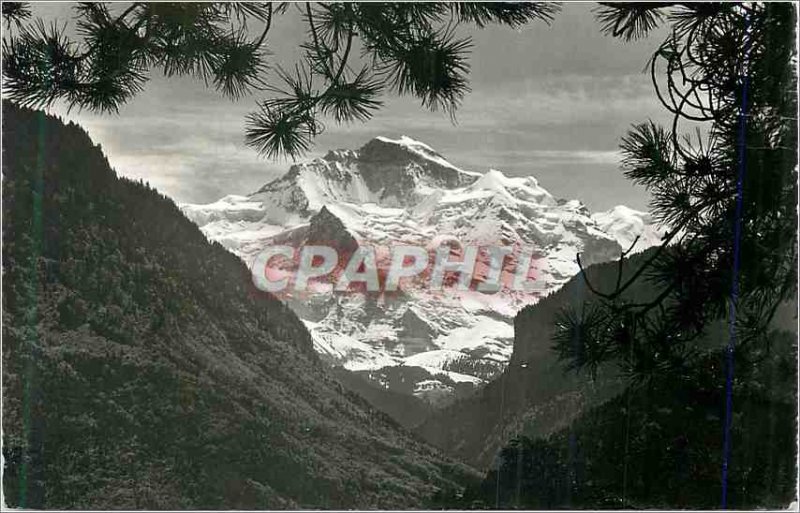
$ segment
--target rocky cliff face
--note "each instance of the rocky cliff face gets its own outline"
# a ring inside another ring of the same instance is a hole
[[[622,245],[641,234],[640,248],[658,241],[644,213],[621,208],[593,216],[580,201],[556,199],[532,177],[512,178],[494,169],[482,174],[459,169],[426,144],[404,137],[398,140],[376,137],[358,150],[332,150],[324,158],[293,165],[286,174],[247,196],[229,196],[209,205],[182,205],[182,210],[211,239],[219,242],[249,263],[266,245],[309,240],[328,240],[351,249],[357,245],[386,249],[399,244],[431,248],[444,244],[534,248],[533,290],[486,293],[446,289],[441,294],[411,283],[394,295],[325,294],[301,299],[287,295],[284,300],[306,321],[318,352],[329,361],[386,383],[413,381],[410,393],[438,401],[452,399],[455,390],[466,390],[483,383],[503,369],[511,354],[514,316],[519,310],[560,287],[578,271],[575,256],[580,252],[586,265],[618,258]]]

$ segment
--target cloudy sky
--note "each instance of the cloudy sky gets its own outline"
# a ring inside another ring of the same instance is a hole
[[[620,203],[644,210],[647,204],[647,192],[631,185],[619,171],[617,150],[620,139],[631,124],[665,117],[652,92],[648,75],[641,73],[647,60],[661,39],[658,35],[636,43],[623,43],[601,34],[590,3],[570,3],[549,26],[539,21],[519,30],[505,28],[469,29],[474,41],[470,76],[472,89],[457,114],[456,125],[445,114],[426,112],[414,98],[386,96],[386,105],[370,122],[339,127],[330,121],[308,158],[323,155],[329,148],[358,148],[376,135],[395,137],[403,134],[425,142],[461,168],[482,172],[492,167],[513,176],[532,175],[556,196],[581,199],[593,210],[604,210]],[[164,78],[155,72],[145,91],[123,108],[118,116],[103,116],[56,107],[51,110],[84,126],[96,142],[101,144],[113,166],[123,175],[144,179],[179,202],[211,202],[227,194],[247,194],[287,170],[290,162],[265,160],[243,144],[244,116],[255,107],[258,94],[232,103],[201,82],[186,78]],[[290,65],[299,54],[297,47],[304,35],[299,16],[292,12],[277,20],[269,36],[273,64]],[[71,22],[70,4],[37,4],[35,12],[45,18]]]

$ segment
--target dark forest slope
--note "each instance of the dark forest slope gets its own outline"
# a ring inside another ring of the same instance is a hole
[[[481,485],[442,497],[440,505],[452,508],[490,507],[524,509],[603,509],[607,508],[710,509],[720,508],[725,406],[724,354],[720,351],[710,351],[686,373],[659,377],[646,386],[633,388],[602,404],[584,411],[568,426],[540,438],[519,434],[505,445]],[[733,411],[727,487],[729,509],[784,509],[796,500],[797,472],[797,357],[796,306],[787,305],[772,335],[771,350],[743,377],[739,371],[733,383]],[[781,328],[793,322],[792,332]]]
[[[514,350],[507,369],[496,379],[469,397],[431,415],[417,430],[421,436],[435,445],[485,470],[494,462],[499,450],[513,438],[524,437],[534,438],[546,437],[567,427],[587,411],[612,399],[625,389],[613,364],[601,367],[594,382],[586,375],[567,371],[552,349],[552,337],[558,312],[569,305],[575,307],[593,298],[582,277],[576,276],[556,292],[519,312],[515,320]],[[590,266],[586,271],[589,281],[600,290],[613,290],[616,283],[618,264],[611,262]],[[797,338],[796,305],[786,304],[773,322],[773,327],[783,333],[780,337]],[[706,336],[700,343],[708,349],[724,345],[728,339],[727,325],[721,322],[709,327]],[[626,292],[627,299],[642,303],[652,298],[653,292],[648,282],[642,280]],[[629,276],[653,250],[649,250],[626,259],[623,276]],[[791,359],[792,346],[785,346],[780,358]],[[720,377],[720,369],[714,371]]]
[[[116,177],[100,150],[78,126],[3,102],[3,348],[5,496],[9,506],[40,508],[314,508],[415,507],[439,487],[461,484],[474,477],[473,471],[447,459],[402,431],[393,421],[341,386],[317,360],[309,335],[293,313],[277,300],[252,289],[248,271],[239,259],[216,244],[211,244],[171,201],[148,186]]]
[[[594,299],[579,275],[554,294],[520,312],[515,320],[515,341],[513,357],[503,374],[477,393],[431,415],[417,430],[429,441],[487,470],[483,484],[442,497],[438,506],[452,508],[488,507],[529,509],[622,508],[719,508],[725,408],[725,368],[723,350],[730,337],[725,322],[712,324],[698,344],[700,355],[685,374],[660,376],[646,386],[626,390],[611,365],[601,368],[596,381],[566,370],[551,347],[557,314],[562,308]],[[786,302],[773,319],[769,351],[746,368],[738,367],[733,384],[732,450],[728,486],[728,504],[735,508],[784,508],[796,497],[797,375],[797,302]],[[614,290],[617,274],[617,263],[591,266],[586,272],[593,285],[601,290]],[[628,300],[645,301],[654,293],[644,280],[628,290]],[[648,254],[633,255],[623,273],[627,276]]]

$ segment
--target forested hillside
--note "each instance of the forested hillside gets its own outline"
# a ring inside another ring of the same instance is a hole
[[[502,448],[498,461],[488,472],[482,484],[440,499],[443,506],[464,508],[485,507],[536,509],[602,509],[606,508],[711,509],[719,507],[723,445],[722,428],[724,409],[723,353],[709,353],[703,365],[690,374],[657,381],[645,387],[635,388],[581,414],[569,426],[543,437],[517,435]],[[729,507],[747,509],[783,509],[796,499],[797,471],[796,435],[797,431],[796,333],[775,332],[772,351],[748,380],[737,381],[735,386],[728,488]]]
[[[729,333],[724,323],[710,324],[703,339],[698,341],[696,361],[681,374],[656,376],[648,382],[626,386],[612,361],[600,367],[595,377],[570,371],[554,350],[552,337],[560,314],[567,306],[579,307],[597,301],[578,275],[563,288],[542,301],[521,311],[516,318],[514,352],[510,365],[499,378],[472,396],[432,415],[418,430],[429,441],[488,471],[482,485],[439,497],[439,506],[461,508],[489,507],[534,509],[593,508],[676,508],[709,509],[719,506],[725,398],[724,348]],[[732,453],[728,481],[729,505],[736,508],[785,507],[796,497],[797,346],[797,302],[786,302],[778,309],[769,334],[770,346],[759,360],[740,370],[733,389]],[[612,290],[617,279],[617,263],[590,266],[586,271],[590,282],[600,290]],[[625,293],[628,300],[645,301],[653,295],[647,281],[641,281]],[[623,264],[623,275],[636,268],[651,252],[635,255]]]
[[[499,377],[474,394],[432,415],[417,429],[423,437],[434,444],[482,468],[486,468],[492,463],[499,448],[516,435],[544,436],[566,426],[583,411],[612,397],[623,389],[622,382],[611,367],[606,366],[599,369],[596,380],[567,371],[553,348],[552,338],[559,312],[568,306],[576,307],[591,299],[591,293],[587,288],[581,275],[574,277],[561,289],[519,312],[515,320],[514,350],[509,365]],[[614,262],[590,266],[586,273],[600,287],[612,287],[619,266]],[[650,253],[644,252],[625,261],[623,272],[627,272]],[[648,298],[647,286],[639,286],[630,291],[628,297]]]
[[[439,488],[462,486],[476,474],[408,436],[396,423],[341,386],[318,361],[305,327],[281,302],[252,288],[249,273],[239,259],[206,239],[169,199],[144,184],[117,177],[101,151],[80,127],[3,101],[3,441],[5,498],[9,506],[30,508],[129,509],[339,508],[416,507]]]

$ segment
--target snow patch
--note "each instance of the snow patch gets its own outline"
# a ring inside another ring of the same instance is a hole
[[[326,157],[291,166],[288,172],[249,195],[229,195],[206,205],[181,204],[183,213],[199,226],[208,238],[219,242],[247,262],[275,240],[300,240],[312,217],[325,207],[359,244],[377,247],[379,262],[388,260],[390,247],[401,244],[429,247],[435,241],[455,240],[464,245],[532,246],[536,251],[533,267],[534,289],[528,292],[431,291],[424,288],[409,289],[396,298],[317,294],[309,298],[285,298],[311,332],[315,349],[323,358],[352,370],[372,370],[401,365],[420,367],[431,372],[446,373],[456,383],[482,384],[481,378],[442,370],[453,362],[474,362],[477,369],[486,359],[507,363],[513,348],[513,319],[517,311],[560,287],[579,271],[575,257],[579,252],[587,263],[613,260],[639,236],[637,251],[658,243],[661,235],[648,214],[621,206],[592,215],[581,201],[556,199],[533,177],[509,177],[494,168],[483,174],[458,169],[427,144],[403,135],[400,139],[377,137],[378,143],[394,145],[403,151],[389,151],[383,156],[362,160],[361,151],[339,150],[329,152]],[[390,180],[379,190],[370,190],[363,172],[368,168],[375,188],[383,178],[405,173],[396,183]],[[419,320],[410,327],[404,314],[411,308]],[[456,180],[442,179],[442,169],[459,173]]]

